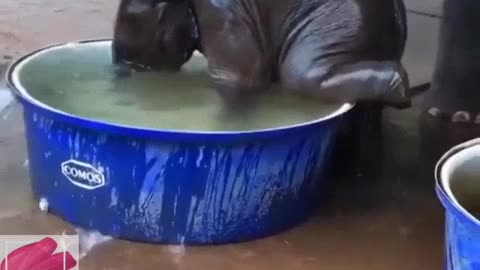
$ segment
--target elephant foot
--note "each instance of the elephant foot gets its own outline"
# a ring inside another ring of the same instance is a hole
[[[474,112],[463,110],[457,110],[450,113],[443,111],[440,109],[436,107],[432,106],[433,107],[428,108],[427,112],[430,116],[452,122],[452,123],[456,123],[471,124],[480,125],[480,113],[478,112]]]
[[[446,84],[439,84],[437,83],[419,99],[420,103],[419,103],[421,110],[430,117],[450,123],[457,124],[480,125],[480,104],[477,92],[475,88],[461,85],[454,87],[447,87],[454,83]]]

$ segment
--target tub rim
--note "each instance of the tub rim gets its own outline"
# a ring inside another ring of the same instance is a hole
[[[480,220],[477,219],[460,204],[447,184],[447,177],[454,168],[454,161],[459,158],[461,153],[467,154],[465,152],[473,151],[480,147],[480,138],[476,138],[457,145],[453,147],[449,150],[440,158],[435,167],[435,186],[437,195],[444,207],[464,223],[473,226],[480,227]]]
[[[318,129],[318,125],[325,125],[337,119],[351,111],[355,107],[355,103],[349,103],[339,104],[338,109],[323,117],[310,121],[297,124],[272,128],[241,131],[206,131],[163,129],[147,128],[103,121],[99,121],[84,117],[74,115],[52,107],[32,97],[20,81],[20,74],[23,66],[33,59],[43,54],[62,48],[70,46],[77,46],[95,43],[112,43],[112,38],[103,38],[99,39],[91,39],[68,42],[58,43],[40,48],[24,55],[12,62],[7,69],[6,74],[6,83],[16,99],[20,101],[23,105],[36,110],[55,119],[84,128],[92,129],[98,132],[103,132],[119,134],[130,136],[169,139],[196,140],[197,141],[219,141],[237,139],[266,139],[289,134],[294,135],[300,132],[310,131]]]

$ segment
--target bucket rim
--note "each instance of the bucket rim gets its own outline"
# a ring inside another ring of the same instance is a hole
[[[462,143],[455,146],[450,149],[445,153],[442,156],[436,164],[434,173],[435,177],[435,185],[439,199],[446,208],[451,209],[460,214],[472,224],[476,226],[480,226],[480,221],[476,218],[460,204],[453,194],[449,188],[445,186],[445,181],[444,177],[446,166],[448,170],[449,164],[459,153],[470,150],[473,147],[480,147],[480,137]]]
[[[38,100],[30,95],[25,87],[21,84],[20,77],[22,67],[31,60],[43,54],[67,47],[76,46],[111,44],[112,39],[108,38],[92,39],[75,41],[64,43],[58,43],[35,50],[22,56],[14,61],[8,66],[6,74],[6,84],[13,94],[23,105],[27,105],[45,113],[53,117],[85,128],[89,128],[99,132],[120,133],[127,135],[154,137],[171,138],[198,139],[207,141],[220,139],[261,138],[267,138],[284,134],[296,134],[300,131],[316,128],[320,124],[325,124],[346,114],[355,107],[355,103],[347,103],[339,104],[336,110],[323,117],[313,120],[296,124],[271,128],[239,131],[207,131],[193,130],[171,129],[160,129],[129,125],[92,119],[68,113],[50,106]]]

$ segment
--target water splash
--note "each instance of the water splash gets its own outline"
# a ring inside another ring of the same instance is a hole
[[[2,106],[4,106],[2,109],[0,106],[0,115],[3,120],[5,120],[9,119],[10,115],[14,112],[15,103],[10,101],[8,104]],[[1,104],[2,103],[1,99],[0,102]]]
[[[173,261],[176,264],[180,264],[186,252],[185,245],[181,244],[181,245],[168,246],[167,250],[171,253]]]
[[[49,203],[47,198],[43,197],[42,197],[39,202],[39,209],[43,212],[48,212],[49,207]]]
[[[80,254],[80,258],[82,258],[86,256],[93,248],[97,246],[105,243],[113,239],[111,236],[104,235],[97,231],[92,231],[94,230],[87,231],[83,229],[79,228],[75,228],[75,230],[79,236]]]
[[[178,265],[179,264],[180,264],[186,253],[185,242],[185,236],[181,236],[180,239],[180,244],[178,245],[171,245],[167,247],[168,252],[169,251],[172,256],[173,262]]]

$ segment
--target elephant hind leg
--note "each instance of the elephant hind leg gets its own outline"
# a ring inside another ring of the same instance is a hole
[[[269,51],[269,44],[265,43],[266,38],[263,29],[253,29],[254,23],[250,24],[240,18],[238,14],[231,14],[228,20],[210,20],[216,23],[202,25],[205,30],[202,40],[205,54],[208,60],[210,78],[214,88],[229,106],[233,106],[248,107],[246,103],[250,103],[254,101],[254,97],[268,89],[272,76],[272,58]]]
[[[210,75],[210,78],[214,88],[227,103],[232,105],[239,104],[244,104],[253,100],[254,97],[268,89],[270,82],[269,67],[263,63],[258,59],[251,59],[251,63],[242,65],[242,63],[236,62],[237,66],[223,65],[216,63],[209,63],[210,67],[209,71]]]
[[[250,112],[255,105],[256,98],[267,90],[270,85],[271,69],[269,64],[259,55],[255,57],[247,57],[239,61],[229,56],[229,54],[219,55],[221,60],[217,61],[209,59],[209,71],[210,79],[214,88],[217,92],[223,101],[223,106],[224,114],[230,117],[237,115],[244,115]],[[241,52],[232,51],[233,54],[241,54]]]
[[[339,102],[377,102],[397,108],[406,108],[411,106],[410,96],[408,92],[409,87],[408,78],[405,70],[398,62],[392,61],[360,61],[358,62],[333,65],[325,64],[313,65],[303,72],[298,72],[293,73],[288,71],[297,70],[294,68],[283,69],[287,71],[282,74],[282,79],[287,88],[293,89],[324,100],[329,100]]]

